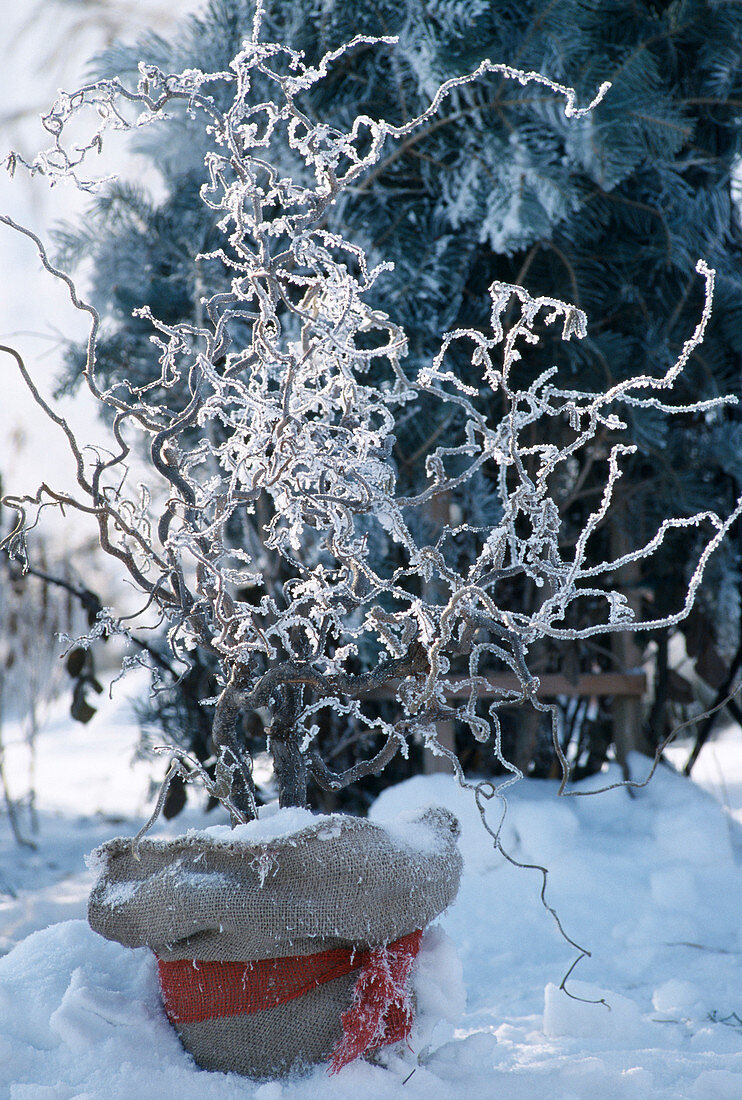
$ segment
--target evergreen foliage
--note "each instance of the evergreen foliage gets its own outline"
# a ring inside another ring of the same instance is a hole
[[[437,118],[389,151],[375,170],[333,208],[328,223],[396,267],[375,286],[378,303],[408,334],[411,364],[424,363],[436,352],[440,333],[454,326],[488,330],[491,303],[486,290],[494,279],[524,284],[532,294],[558,296],[584,309],[591,320],[586,340],[563,343],[547,330],[524,369],[536,374],[555,362],[573,373],[576,387],[601,391],[635,373],[663,374],[693,330],[702,305],[694,263],[701,256],[718,270],[715,311],[708,333],[672,399],[676,405],[742,391],[742,234],[732,199],[732,174],[742,147],[742,5],[709,0],[407,0],[267,0],[265,34],[304,51],[309,62],[358,33],[399,35],[399,45],[354,52],[310,92],[307,111],[345,128],[360,111],[397,123],[421,112],[442,79],[473,69],[484,57],[540,72],[575,87],[587,102],[604,79],[614,84],[602,105],[581,120],[570,123],[549,91],[490,76],[451,95]],[[173,322],[197,317],[201,296],[217,292],[222,270],[190,257],[213,246],[215,227],[197,193],[204,178],[202,147],[186,112],[139,146],[160,175],[156,201],[139,186],[117,184],[95,201],[86,226],[60,233],[62,260],[93,258],[93,298],[108,318],[108,333],[100,346],[103,374],[145,385],[157,375],[148,320],[130,316],[133,306],[146,300],[156,316]],[[689,514],[703,506],[729,512],[742,484],[741,415],[732,407],[668,419],[659,405],[637,412],[631,428],[640,450],[626,461],[604,545],[637,544],[649,537],[665,514]],[[253,0],[214,0],[171,42],[151,36],[131,49],[120,45],[95,62],[100,76],[133,69],[142,56],[168,70],[225,68],[252,24]],[[652,604],[652,618],[677,606],[698,549],[693,533],[680,532],[654,562],[651,573],[630,577],[631,594]],[[612,438],[606,430],[561,487],[567,542],[598,503]],[[707,613],[727,636],[738,627],[737,554],[732,546],[703,591]],[[405,419],[394,450],[401,484],[424,442],[453,428],[433,406]],[[484,475],[453,503],[473,523],[496,522],[497,497]],[[583,643],[570,655],[544,649],[543,669],[566,663],[575,671],[611,666],[611,655]],[[517,581],[508,593],[514,607],[534,602],[538,594]],[[72,349],[66,385],[73,386],[80,355]],[[457,367],[468,382],[472,364],[462,356]]]

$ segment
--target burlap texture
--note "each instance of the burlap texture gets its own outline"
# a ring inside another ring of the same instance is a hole
[[[320,816],[315,823],[287,837],[257,843],[232,842],[195,833],[171,841],[141,840],[137,861],[127,838],[114,839],[93,853],[103,870],[90,896],[88,914],[91,927],[105,937],[131,947],[150,946],[160,958],[241,961],[310,954],[336,947],[373,947],[387,944],[427,925],[453,901],[458,888],[462,862],[456,843],[458,823],[447,810],[435,807],[391,833],[367,820],[337,815]],[[176,1027],[185,1046],[202,1067],[260,1077],[279,1075],[326,1060],[342,1033],[340,1015],[348,1007],[357,975],[351,974],[332,981],[295,1000],[255,1014],[220,1018]]]
[[[198,1065],[205,1069],[236,1073],[260,1079],[299,1073],[312,1065],[328,1061],[335,1044],[342,1038],[341,1014],[348,1008],[357,976],[354,972],[320,986],[301,997],[270,1009],[249,1015],[216,1018],[202,1022],[175,1025],[184,1046],[193,1056]]]

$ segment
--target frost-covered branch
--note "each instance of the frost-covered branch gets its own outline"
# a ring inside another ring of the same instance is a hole
[[[588,566],[587,548],[608,515],[630,442],[614,442],[606,460],[603,496],[568,555],[559,545],[562,521],[553,483],[567,462],[586,456],[598,433],[625,431],[620,406],[656,408],[655,390],[670,390],[702,336],[712,306],[713,272],[700,262],[707,292],[703,315],[674,366],[659,379],[641,375],[600,394],[558,387],[554,369],[529,382],[524,360],[542,325],[560,324],[564,341],[586,336],[586,316],[576,307],[502,283],[491,285],[491,331],[459,330],[444,335],[439,355],[414,377],[405,370],[406,334],[368,299],[389,265],[370,266],[362,247],[326,229],[326,213],[342,192],[380,161],[385,143],[408,135],[432,117],[445,95],[489,71],[524,83],[536,80],[567,99],[566,114],[576,117],[603,98],[605,84],[588,108],[575,108],[575,92],[542,76],[485,61],[475,72],[442,84],[425,113],[401,127],[360,115],[345,132],[308,116],[301,99],[348,49],[392,41],[359,37],[310,67],[289,47],[259,41],[260,7],[254,31],[226,72],[168,74],[144,64],[135,89],[117,80],[98,81],[59,99],[45,121],[54,145],[28,165],[32,172],[93,188],[81,168],[110,132],[151,126],[173,109],[200,115],[210,139],[201,198],[218,216],[223,243],[193,260],[220,265],[227,288],[200,300],[197,319],[171,325],[143,305],[136,313],[152,325],[160,375],[149,385],[100,383],[96,355],[99,314],[49,261],[38,237],[2,218],[33,241],[47,270],[67,285],[73,305],[91,316],[85,378],[94,397],[111,411],[115,447],[107,454],[82,447],[64,420],[39,393],[17,353],[10,351],[42,411],[64,431],[76,464],[81,500],[49,490],[7,498],[19,520],[6,545],[23,557],[25,532],[49,503],[93,513],[103,545],[168,621],[171,652],[184,662],[196,647],[218,658],[223,672],[213,731],[220,796],[242,817],[255,813],[251,767],[237,731],[241,713],[265,706],[282,804],[304,801],[308,774],[330,790],[380,770],[415,738],[434,744],[435,721],[456,718],[480,741],[492,737],[501,756],[498,710],[515,702],[536,702],[539,681],[529,670],[529,649],[542,638],[571,639],[646,626],[610,584],[610,574],[624,564],[651,556],[673,528],[710,526],[684,606],[661,622],[674,622],[688,612],[708,559],[742,508],[723,519],[711,513],[668,519],[649,542],[616,560]],[[394,451],[401,416],[422,408],[421,401],[443,402],[452,413],[448,433],[420,454],[414,492],[399,492]],[[441,521],[431,538],[420,537],[419,514],[477,477],[486,477],[498,490],[501,519],[486,529]],[[332,772],[316,747],[317,715],[331,710],[367,733],[376,750],[344,772]],[[520,574],[544,591],[539,607],[530,613],[505,610],[497,586]],[[520,688],[500,692],[482,713],[483,665],[515,672]],[[128,462],[134,434],[147,443],[151,477],[147,485],[131,487]],[[451,348],[468,346],[478,385],[466,384],[447,364]],[[68,124],[92,109],[95,131],[80,145],[66,145]],[[603,609],[589,625],[572,625],[569,612],[583,599]],[[383,718],[369,702],[382,689],[394,694],[397,716]],[[463,566],[455,547],[465,535],[476,549]],[[258,98],[253,88],[258,77],[274,89],[273,99]],[[486,412],[492,394],[502,403],[499,420]],[[708,411],[724,399],[671,410]]]

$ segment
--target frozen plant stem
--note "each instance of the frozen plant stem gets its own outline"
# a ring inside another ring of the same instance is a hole
[[[86,175],[88,153],[99,150],[110,130],[140,130],[179,110],[202,120],[210,142],[201,194],[222,232],[222,244],[193,262],[220,270],[222,289],[202,297],[192,322],[167,324],[143,304],[135,313],[152,327],[160,377],[139,387],[122,380],[108,389],[99,381],[96,352],[100,318],[66,274],[51,265],[40,239],[5,216],[0,220],[33,241],[48,272],[65,283],[74,306],[91,316],[84,380],[112,419],[112,450],[85,447],[36,387],[18,353],[8,347],[41,410],[64,431],[77,468],[78,498],[43,485],[33,494],[6,497],[18,521],[3,545],[25,560],[27,532],[50,504],[88,513],[97,521],[101,544],[166,621],[173,659],[185,669],[195,648],[219,661],[222,679],[212,727],[217,766],[213,790],[237,821],[256,815],[251,763],[240,725],[245,714],[265,710],[281,805],[305,805],[309,777],[330,791],[377,772],[417,739],[448,755],[435,741],[435,723],[458,721],[482,742],[491,738],[512,782],[522,774],[502,754],[499,710],[523,702],[541,709],[528,651],[542,639],[576,639],[676,622],[689,611],[708,559],[741,510],[722,520],[712,512],[665,520],[649,543],[597,566],[588,566],[587,547],[607,516],[629,443],[615,442],[606,459],[603,498],[569,553],[560,544],[561,516],[551,486],[565,464],[584,458],[599,431],[615,438],[625,427],[619,412],[626,405],[683,413],[710,410],[725,399],[676,408],[663,400],[703,336],[711,308],[714,272],[698,262],[707,289],[703,316],[675,365],[662,377],[639,376],[598,394],[558,386],[554,369],[529,382],[521,377],[520,357],[538,338],[538,325],[560,324],[564,340],[585,337],[587,320],[579,309],[550,297],[533,298],[521,286],[491,285],[491,333],[465,329],[446,333],[435,361],[412,377],[402,368],[408,345],[400,327],[367,299],[388,265],[370,268],[362,247],[325,228],[328,208],[379,164],[387,141],[407,138],[428,122],[455,89],[493,73],[523,83],[538,82],[564,98],[568,117],[589,111],[608,90],[604,84],[588,108],[576,108],[574,91],[538,74],[484,61],[474,73],[445,82],[422,115],[398,127],[360,114],[345,132],[308,117],[301,97],[355,46],[392,47],[394,39],[358,36],[311,67],[286,45],[260,42],[260,6],[252,34],[226,72],[168,74],[143,63],[135,88],[116,79],[99,81],[60,97],[43,121],[54,143],[29,164],[12,154],[8,164],[92,191],[98,183]],[[642,624],[606,579],[624,564],[652,556],[672,529],[710,526],[683,608],[661,620]],[[502,518],[486,529],[441,521],[438,534],[425,542],[410,519],[444,501],[483,470],[497,486]],[[406,497],[398,489],[394,450],[398,419],[421,400],[444,403],[451,414],[448,437],[429,441]],[[318,737],[321,719],[332,712],[370,746],[368,757],[336,773],[323,757]],[[479,386],[469,386],[449,368],[450,350],[466,348],[476,375],[501,398],[503,413],[496,423],[484,417]],[[498,601],[498,585],[514,577],[525,577],[544,594],[532,613],[505,611]],[[146,441],[150,476],[146,486],[130,486],[128,462],[134,432]],[[492,666],[514,672],[519,688],[499,691],[483,715],[480,694]],[[67,145],[67,125],[89,115],[95,119],[87,140]],[[381,690],[393,693],[398,711],[391,719],[368,703]],[[573,626],[572,609],[586,599],[598,609],[589,626]],[[462,566],[454,548],[462,533],[474,540],[476,553]],[[118,630],[114,615],[106,611],[95,630]],[[567,784],[568,770],[554,728],[555,745]],[[380,561],[373,544],[388,548]]]

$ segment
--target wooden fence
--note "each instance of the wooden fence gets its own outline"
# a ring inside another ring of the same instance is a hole
[[[578,698],[612,697],[623,702],[614,721],[614,740],[618,762],[623,765],[628,752],[635,748],[632,731],[640,727],[641,701],[647,691],[647,678],[643,671],[622,673],[611,672],[584,674],[571,678],[563,674],[546,673],[539,676],[540,685],[537,695],[540,700],[563,696]],[[514,674],[503,673],[486,676],[484,685],[478,693],[481,698],[491,698],[505,691],[520,692],[520,683]],[[454,746],[454,726],[452,722],[439,722],[437,732],[442,747],[453,750]],[[424,755],[426,772],[450,771],[450,765],[446,759],[428,752]],[[448,697],[453,701],[467,698],[469,693],[466,689],[448,691]],[[369,697],[390,698],[393,692],[388,687],[377,692],[369,693]],[[448,677],[449,682],[454,683],[458,678]]]

